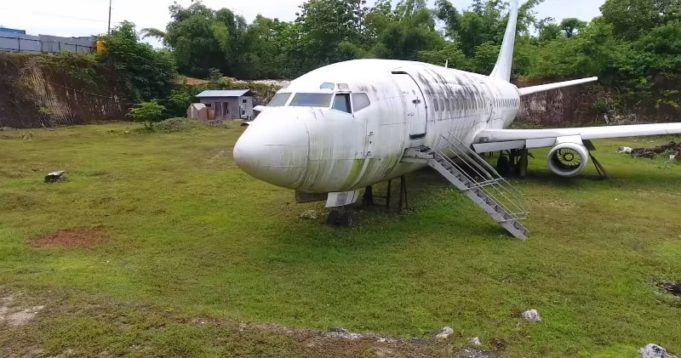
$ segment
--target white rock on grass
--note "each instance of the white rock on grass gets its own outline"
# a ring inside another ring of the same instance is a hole
[[[308,210],[299,215],[301,219],[310,220],[317,220],[319,216],[317,212],[314,210]]]
[[[533,322],[538,322],[542,321],[542,319],[540,315],[536,309],[531,309],[522,313],[522,317],[526,320]]]
[[[471,339],[469,343],[474,346],[481,346],[482,344],[480,339],[478,338],[480,337],[475,337]]]
[[[443,327],[440,331],[436,336],[437,339],[446,339],[453,335],[454,331],[451,327]]]
[[[649,344],[645,347],[640,349],[641,358],[679,358],[676,356],[668,353],[665,348],[655,344]]]
[[[349,330],[342,328],[335,328],[326,334],[328,337],[337,338],[341,339],[355,341],[353,340],[358,340],[364,338],[362,334],[350,332]]]

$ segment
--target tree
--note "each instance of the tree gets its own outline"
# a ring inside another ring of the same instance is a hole
[[[315,66],[337,62],[351,58],[348,53],[343,52],[339,46],[342,43],[349,43],[360,44],[365,37],[365,18],[368,11],[366,7],[366,0],[310,0],[302,5],[296,21],[300,26],[306,57],[316,63],[312,66]]]
[[[587,23],[576,18],[566,18],[561,21],[559,26],[561,30],[565,35],[566,37],[571,38],[580,32],[586,27]]]
[[[554,22],[554,18],[548,18],[539,22],[537,27],[539,34],[537,39],[541,42],[546,42],[554,40],[562,36],[562,30],[560,26]]]
[[[98,56],[98,61],[113,68],[120,79],[126,86],[129,97],[135,102],[166,97],[172,88],[177,74],[175,65],[171,53],[167,51],[156,51],[150,45],[139,42],[135,29],[135,24],[128,22],[123,22],[108,35],[103,37],[106,44],[106,52]]]
[[[163,115],[166,110],[166,108],[158,103],[156,100],[151,100],[153,101],[142,102],[138,104],[129,111],[128,116],[135,121],[140,122],[144,122],[145,128],[150,130],[153,129],[153,122],[159,121],[163,119]]]
[[[613,25],[615,34],[619,37],[629,40],[638,39],[644,34],[656,27],[660,26],[672,21],[681,20],[681,3],[677,0],[607,0],[601,8],[601,11],[606,22]]]
[[[249,25],[244,35],[242,54],[242,60],[244,64],[240,71],[240,78],[252,79],[257,78],[279,79],[290,73],[289,70],[293,61],[288,60],[295,58],[294,55],[289,55],[292,50],[290,46],[296,46],[296,41],[289,41],[288,36],[291,30],[292,24],[275,19],[271,19],[258,15],[252,24]]]
[[[196,1],[186,8],[177,3],[170,5],[171,21],[167,26],[165,32],[157,29],[144,29],[144,35],[159,37],[172,49],[180,72],[190,75],[203,77],[207,75],[210,68],[216,68],[228,75],[238,75],[243,63],[240,56],[243,45],[243,36],[247,28],[245,20],[228,9],[213,10],[207,7],[200,1]]]
[[[388,2],[378,3],[376,7],[369,12],[368,17],[369,30],[374,36],[374,43],[368,52],[369,56],[375,57],[408,60],[419,60],[421,52],[426,52],[427,57],[433,58],[437,54],[433,52],[427,53],[445,47],[445,42],[441,34],[435,30],[435,20],[432,12],[427,7],[424,0],[404,0],[396,4],[394,11]]]

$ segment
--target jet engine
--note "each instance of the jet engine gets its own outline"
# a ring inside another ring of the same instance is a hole
[[[586,169],[589,159],[589,150],[582,144],[580,139],[579,143],[569,142],[560,143],[551,150],[548,156],[548,164],[551,171],[555,174],[564,177],[574,177],[580,174]]]

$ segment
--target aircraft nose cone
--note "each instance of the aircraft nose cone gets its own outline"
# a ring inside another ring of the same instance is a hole
[[[256,178],[278,186],[295,189],[301,183],[307,167],[309,138],[307,130],[303,121],[296,119],[286,120],[282,119],[268,120],[261,120],[260,118],[251,124],[238,140],[234,148],[233,155],[236,163],[243,171]]]

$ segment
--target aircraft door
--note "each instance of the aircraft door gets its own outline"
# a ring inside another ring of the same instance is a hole
[[[398,85],[401,92],[403,101],[405,101],[405,107],[406,111],[405,115],[409,128],[410,139],[415,140],[425,137],[427,125],[427,105],[422,91],[417,83],[408,73],[402,72],[393,72],[394,78]]]

